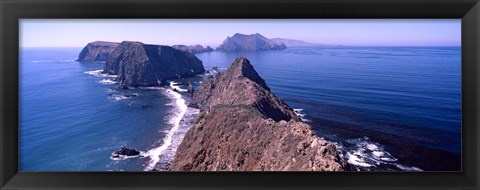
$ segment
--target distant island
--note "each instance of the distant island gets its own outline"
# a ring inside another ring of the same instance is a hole
[[[273,38],[269,39],[277,43],[282,44],[282,43],[286,45],[288,47],[294,47],[317,46],[327,46],[327,44],[314,43],[302,41],[302,40],[289,39],[281,38]]]
[[[200,45],[189,45],[191,46],[183,45],[173,45],[172,47],[179,50],[185,51],[191,53],[197,53],[210,52],[215,50],[209,46],[205,47],[204,47]]]
[[[253,51],[274,50],[282,50],[287,48],[286,44],[276,42],[261,35],[257,33],[255,34],[248,35],[237,33],[232,36],[233,37],[228,37],[224,40],[222,44],[215,49],[218,51],[224,51],[228,52],[239,51]]]

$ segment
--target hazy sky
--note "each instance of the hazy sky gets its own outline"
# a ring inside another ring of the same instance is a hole
[[[145,19],[141,20],[135,19],[35,19],[20,19],[20,46],[25,47],[81,47],[92,41],[111,41],[115,42],[128,41],[139,41],[152,44],[173,45],[178,44],[191,45],[198,44],[216,47],[228,36],[238,33],[248,34],[259,33],[268,38],[276,37],[303,40],[309,42],[321,43],[334,45],[379,46],[460,46],[461,32],[461,19],[432,19],[428,20],[412,19],[408,20],[374,19],[367,20],[359,19],[291,19],[287,20],[283,19],[268,20],[248,19],[237,20],[233,19]]]

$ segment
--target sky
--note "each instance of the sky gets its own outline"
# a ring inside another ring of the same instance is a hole
[[[110,41],[114,42],[129,41],[138,41],[149,44],[170,45],[182,44],[187,45],[199,44],[204,46],[208,45],[216,48],[227,36],[231,36],[236,33],[249,34],[259,33],[268,38],[282,38],[302,40],[308,42],[332,45],[357,46],[460,46],[461,36],[461,19],[456,19],[20,19],[20,47],[82,47],[92,41]]]

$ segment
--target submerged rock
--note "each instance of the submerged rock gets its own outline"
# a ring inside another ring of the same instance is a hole
[[[206,79],[194,92],[193,101],[199,107],[201,111],[193,127],[189,129],[178,148],[170,169],[174,171],[337,171],[345,169],[339,162],[336,147],[331,143],[314,135],[310,125],[302,122],[288,105],[271,93],[264,80],[260,77],[246,58],[240,56],[229,67],[226,72],[215,77]]]
[[[181,78],[182,77],[192,77],[205,71],[201,60],[200,60],[193,54],[175,49],[169,46],[155,45],[150,45],[139,42],[130,42],[126,41],[121,43],[112,53],[106,63],[103,72],[110,74],[117,75],[116,80],[126,86],[138,87],[139,86],[156,86],[164,84],[165,80]]]
[[[203,46],[199,45],[193,45],[189,46],[183,45],[173,45],[172,47],[179,50],[185,51],[191,53],[197,53],[210,52],[215,50],[210,47],[211,46],[207,46],[205,49]]]
[[[100,41],[97,41],[89,43],[82,49],[77,60],[78,61],[107,61],[110,55],[115,49],[119,44],[120,43],[110,42]]]
[[[273,50],[282,50],[288,48],[282,43],[278,43],[265,37],[258,33],[249,35],[241,34],[237,33],[231,37],[227,37],[220,46],[217,47],[216,50],[221,51],[225,51],[229,52],[236,51],[250,51]]]

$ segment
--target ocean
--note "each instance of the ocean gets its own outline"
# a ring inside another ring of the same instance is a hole
[[[356,171],[461,171],[461,47],[352,47],[338,46],[333,47],[291,47],[285,50],[252,52],[209,52],[196,54],[207,70],[217,66],[222,72],[237,56],[245,56],[275,94],[291,106],[304,121],[311,125],[317,135],[334,142],[341,153],[340,157],[350,163]],[[19,170],[24,171],[139,171],[166,170],[175,153],[176,148],[198,113],[196,109],[188,108],[189,97],[183,92],[190,82],[197,88],[204,76],[171,81],[171,88],[155,87],[125,90],[117,90],[112,76],[101,74],[103,62],[79,62],[75,61],[82,47],[76,48],[22,48],[20,57]],[[142,157],[113,159],[110,154],[122,147],[135,148],[142,152]]]

